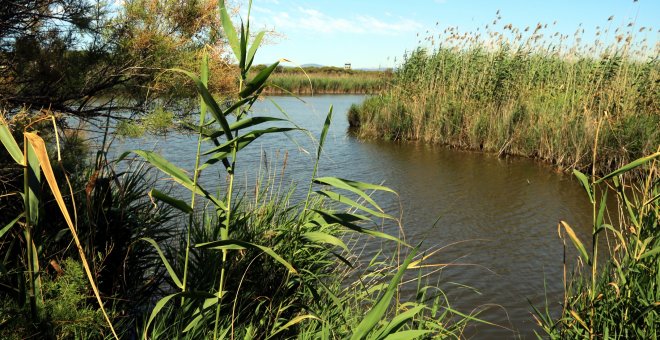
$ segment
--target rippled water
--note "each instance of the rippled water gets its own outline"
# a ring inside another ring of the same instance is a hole
[[[365,96],[317,96],[303,98],[305,103],[290,97],[270,97],[287,112],[294,122],[307,129],[318,139],[328,108],[334,104],[334,116],[319,171],[319,176],[333,176],[384,184],[396,190],[400,196],[378,195],[379,202],[393,215],[402,215],[403,228],[410,244],[424,241],[423,248],[446,247],[431,258],[432,262],[452,264],[428,279],[431,283],[439,282],[452,299],[452,306],[463,312],[484,310],[479,317],[502,326],[472,325],[465,336],[485,339],[518,337],[533,338],[534,324],[528,299],[538,307],[544,307],[546,294],[553,310],[558,310],[562,288],[562,268],[563,248],[557,234],[557,221],[566,220],[583,238],[588,234],[590,222],[590,206],[579,185],[568,176],[556,172],[552,168],[527,159],[501,159],[492,155],[452,150],[442,147],[417,144],[358,140],[347,133],[346,113],[351,104],[361,102]],[[237,169],[241,186],[250,188],[255,182],[257,170],[268,168],[279,174],[286,155],[283,183],[299,182],[298,198],[304,192],[311,176],[316,144],[302,133],[292,133],[288,136],[269,136],[254,142],[241,156]],[[160,150],[170,161],[191,170],[196,146],[195,136],[171,134],[163,139],[146,138],[120,142],[115,145],[116,152],[137,147]],[[256,104],[255,114],[281,115],[275,105],[268,100]],[[224,176],[208,171],[201,180],[207,188],[224,184]],[[374,242],[374,247],[367,246],[367,252],[379,249],[381,242]],[[396,233],[396,226],[387,226],[386,230]]]

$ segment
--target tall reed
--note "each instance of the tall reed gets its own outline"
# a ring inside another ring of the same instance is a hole
[[[106,310],[95,278],[80,239],[73,219],[55,176],[44,141],[36,132],[30,131],[30,125],[26,126],[23,135],[23,148],[22,152],[6,121],[0,115],[0,142],[16,164],[23,168],[23,192],[16,193],[23,197],[24,211],[0,230],[0,239],[7,234],[12,238],[12,243],[23,243],[18,252],[8,251],[4,262],[11,260],[21,264],[26,277],[18,276],[18,285],[14,288],[18,293],[20,303],[28,301],[31,318],[34,323],[42,323],[45,319],[42,280],[43,271],[41,267],[42,260],[40,257],[45,241],[42,237],[45,217],[42,213],[44,203],[42,199],[42,180],[45,179],[48,187],[66,224],[74,242],[88,281],[92,289],[100,310],[114,338],[119,338],[115,330],[111,319]],[[47,114],[38,120],[50,120],[53,124],[56,140],[59,144],[57,129],[54,116]],[[19,226],[22,227],[22,234],[11,232]],[[58,145],[58,161],[61,165],[62,160],[59,156],[59,145]],[[16,257],[16,259],[6,259],[9,257]],[[72,191],[67,177],[67,183]]]
[[[208,91],[208,58],[203,58],[199,76],[184,70],[172,70],[186,75],[196,84],[200,99],[200,119],[190,127],[198,133],[198,145],[191,179],[186,172],[157,153],[144,150],[134,150],[122,155],[120,160],[134,154],[162,172],[190,194],[190,203],[154,189],[149,193],[157,204],[170,206],[186,216],[181,243],[159,243],[149,238],[142,239],[157,250],[169,279],[169,289],[156,300],[140,330],[143,338],[171,337],[204,338],[292,338],[300,330],[305,337],[329,339],[337,337],[359,339],[413,338],[433,334],[452,334],[458,337],[465,323],[475,318],[458,313],[437,298],[432,304],[425,299],[434,299],[436,294],[420,294],[424,299],[407,303],[398,299],[399,284],[406,270],[420,268],[424,258],[415,257],[417,247],[409,251],[401,263],[397,254],[371,285],[361,284],[357,289],[365,299],[359,300],[342,289],[343,282],[333,276],[342,265],[353,266],[345,253],[349,250],[344,240],[347,234],[386,239],[405,249],[412,248],[399,238],[379,231],[377,220],[395,220],[392,216],[384,212],[368,193],[375,191],[395,193],[387,187],[333,177],[317,177],[316,173],[332,117],[331,106],[319,138],[315,164],[306,199],[292,206],[288,198],[260,196],[253,206],[245,204],[236,190],[234,180],[240,165],[241,150],[264,135],[300,130],[295,124],[285,127],[262,127],[271,122],[288,122],[280,118],[265,116],[251,116],[251,107],[258,100],[279,61],[249,77],[251,65],[264,33],[257,33],[250,44],[249,6],[247,21],[236,31],[222,2],[220,10],[225,34],[237,60],[240,73],[238,92],[224,109]],[[198,182],[199,174],[214,168],[221,176],[219,194],[213,194]],[[349,327],[332,328],[343,323],[347,315],[351,317]],[[438,314],[436,308],[444,308],[444,313]]]
[[[293,73],[294,72],[280,73],[274,73],[271,79],[272,86],[266,90],[266,94],[287,94],[289,93],[298,94],[374,94],[382,92],[386,89],[391,78],[391,74],[387,72],[373,71],[357,71],[342,73],[329,73],[316,71],[312,69],[305,72]]]
[[[592,174],[590,178],[575,169],[574,174],[583,185],[593,209],[592,239],[586,242],[577,237],[571,226],[562,221],[558,228],[562,237],[570,240],[578,251],[579,259],[578,265],[570,276],[565,272],[565,294],[561,312],[558,316],[535,308],[537,322],[550,338],[656,339],[660,334],[660,237],[660,176],[658,162],[660,147],[656,153],[638,159],[600,178]],[[616,194],[618,211],[607,210],[608,194]],[[633,180],[623,175],[637,168],[642,168],[644,176]]]
[[[598,28],[595,42],[589,44],[582,42],[584,30],[581,26],[572,37],[552,31],[552,25],[539,23],[534,27],[519,28],[502,22],[499,16],[494,22],[475,32],[464,33],[452,26],[437,34],[429,35],[424,41],[432,50],[421,47],[406,55],[395,73],[392,88],[351,109],[350,120],[361,136],[401,140],[415,140],[498,153],[502,155],[520,155],[542,159],[564,168],[588,169],[591,165],[591,156],[597,147],[599,172],[607,172],[643,155],[652,153],[660,143],[660,71],[657,46],[651,48],[643,37],[655,31],[650,27],[636,27],[634,23],[616,29]],[[598,145],[593,145],[597,124],[604,121]]]

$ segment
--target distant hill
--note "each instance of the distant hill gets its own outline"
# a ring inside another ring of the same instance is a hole
[[[325,66],[323,65],[313,63],[308,63],[310,64],[305,64],[301,65],[301,67],[306,68],[313,68],[311,67],[320,68]]]

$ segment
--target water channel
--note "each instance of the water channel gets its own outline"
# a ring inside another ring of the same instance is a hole
[[[559,173],[551,167],[532,160],[516,158],[502,159],[494,155],[454,150],[439,146],[381,141],[361,141],[347,133],[346,113],[351,104],[361,102],[365,96],[335,95],[297,98],[287,97],[271,97],[255,106],[254,115],[283,116],[271,100],[277,103],[295,123],[307,129],[318,139],[329,106],[334,105],[334,116],[319,171],[319,176],[332,176],[383,184],[397,191],[399,195],[378,195],[377,199],[388,213],[401,217],[406,239],[413,245],[423,240],[423,247],[429,249],[445,247],[431,258],[431,262],[449,264],[443,270],[428,278],[431,283],[438,282],[451,298],[452,306],[465,313],[481,310],[480,317],[501,327],[473,324],[466,331],[465,336],[472,338],[534,338],[535,325],[529,302],[544,309],[546,296],[552,310],[558,310],[562,292],[563,260],[564,249],[557,233],[557,223],[561,220],[567,221],[584,240],[590,229],[590,206],[580,186],[568,175]],[[291,133],[287,136],[267,136],[257,140],[247,148],[238,163],[239,180],[243,187],[255,185],[257,169],[274,169],[271,173],[283,173],[281,180],[286,184],[297,182],[301,196],[311,177],[316,144],[303,133]],[[152,137],[115,142],[114,149],[118,152],[137,147],[158,150],[171,161],[187,169],[191,168],[196,146],[196,137],[173,133],[157,140]],[[219,181],[217,174],[207,173],[202,180],[206,188]],[[397,234],[397,226],[385,225],[385,231]],[[378,241],[366,252],[379,250],[383,243]],[[286,155],[286,167],[281,171]]]

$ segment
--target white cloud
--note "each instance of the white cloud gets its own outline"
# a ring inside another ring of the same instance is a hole
[[[326,14],[315,9],[299,7],[294,12],[281,12],[271,13],[270,22],[275,30],[281,31],[289,29],[293,30],[310,31],[320,33],[340,33],[394,35],[404,32],[409,32],[419,30],[422,26],[419,22],[409,19],[402,18],[388,17],[386,21],[372,16],[363,15],[348,17],[337,17]]]

